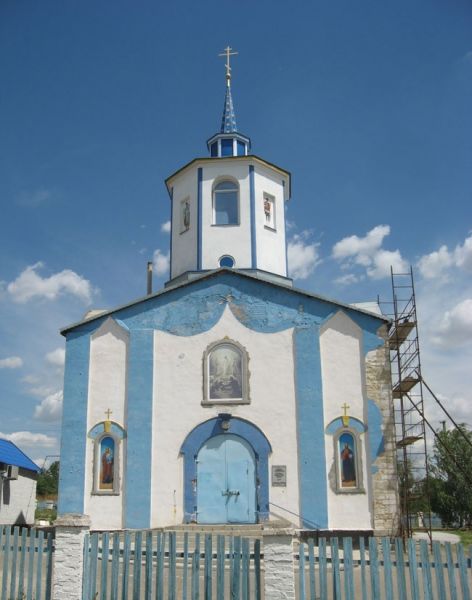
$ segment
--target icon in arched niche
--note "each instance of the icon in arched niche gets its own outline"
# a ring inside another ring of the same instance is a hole
[[[206,351],[204,357],[204,363],[205,395],[204,402],[211,403],[234,402],[248,402],[248,385],[247,354],[244,348],[236,342],[228,340],[212,344]]]
[[[344,432],[338,437],[340,466],[341,484],[341,488],[356,488],[357,486],[356,459],[357,461],[356,452],[356,446],[354,436],[348,432]]]
[[[100,463],[98,489],[103,490],[114,490],[114,477],[115,455],[115,440],[110,436],[104,436],[100,442]]]

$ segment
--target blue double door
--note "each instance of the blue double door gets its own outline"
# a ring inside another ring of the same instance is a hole
[[[240,437],[230,434],[223,434],[209,439],[201,448],[197,457],[197,522],[202,523],[216,524],[235,523],[255,523],[257,519],[256,486],[256,465],[254,452],[249,444]]]

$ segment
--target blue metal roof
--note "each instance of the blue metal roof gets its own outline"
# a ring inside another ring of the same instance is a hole
[[[0,439],[0,462],[17,466],[35,472],[39,472],[40,468],[30,459],[12,442],[4,439]]]

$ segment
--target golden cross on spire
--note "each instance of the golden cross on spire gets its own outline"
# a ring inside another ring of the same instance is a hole
[[[228,45],[223,52],[218,55],[221,57],[226,57],[226,78],[227,84],[229,87],[230,83],[231,77],[230,56],[239,54],[230,47]]]
[[[347,411],[350,407],[346,402],[341,406],[342,410],[343,408],[344,414],[342,417],[343,424],[346,428],[349,424],[349,417],[347,413]]]

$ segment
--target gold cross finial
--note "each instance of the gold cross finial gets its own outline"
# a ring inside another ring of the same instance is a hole
[[[233,52],[231,47],[227,46],[223,52],[219,54],[219,56],[224,57],[226,57],[226,78],[227,84],[229,87],[230,83],[231,77],[230,56],[239,54],[237,53],[239,52],[234,51]]]
[[[105,412],[106,416],[107,416],[107,420],[110,420],[110,416],[112,413],[113,412],[109,409],[108,408]]]
[[[109,409],[108,408],[105,412],[107,419],[104,424],[104,428],[105,432],[110,432],[111,428],[110,416],[112,413],[113,412]]]
[[[346,402],[342,405],[341,409],[342,408],[344,412],[344,414],[342,417],[343,424],[346,428],[349,424],[349,417],[347,413],[347,411],[350,407]]]

